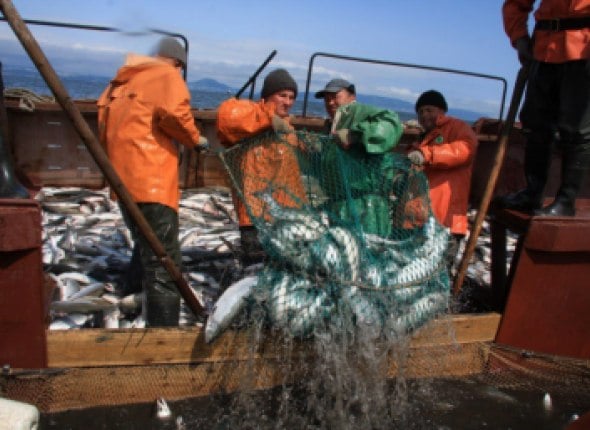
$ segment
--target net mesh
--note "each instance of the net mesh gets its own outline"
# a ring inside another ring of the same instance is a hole
[[[269,132],[242,141],[220,154],[242,209],[255,227],[268,260],[260,274],[253,302],[263,308],[270,323],[295,336],[307,337],[329,325],[346,328],[362,326],[375,334],[398,335],[417,328],[448,307],[449,278],[445,258],[449,232],[436,221],[430,208],[427,179],[423,173],[412,168],[406,157],[390,151],[382,154],[369,154],[359,145],[345,150],[328,135],[304,130],[290,133]]]

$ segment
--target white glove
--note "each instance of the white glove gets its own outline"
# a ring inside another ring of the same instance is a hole
[[[339,129],[341,130],[337,130],[334,134],[342,147],[345,149],[347,149],[352,145],[355,143],[355,137],[353,133],[351,133],[349,129]]]
[[[407,154],[408,159],[415,165],[420,166],[424,165],[425,159],[425,158],[421,151],[417,150],[414,150]]]
[[[202,136],[200,136],[198,141],[198,145],[195,146],[195,150],[200,151],[204,151],[210,149],[210,144],[206,138]]]

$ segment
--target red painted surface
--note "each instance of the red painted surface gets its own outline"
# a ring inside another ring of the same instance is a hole
[[[0,199],[0,365],[9,365],[14,368],[41,368],[47,366],[46,335],[47,295],[44,289],[41,241],[41,217],[39,204],[32,200]]]
[[[532,351],[555,355],[590,359],[590,217],[565,218],[533,217],[530,221],[520,252],[513,261],[512,279],[508,288],[508,298],[496,339],[497,343]]]
[[[571,423],[565,430],[589,430],[590,428],[590,412],[587,412],[579,418]]]

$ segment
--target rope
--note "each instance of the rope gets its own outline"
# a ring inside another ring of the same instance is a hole
[[[55,98],[51,96],[43,95],[39,95],[32,91],[26,88],[21,88],[17,87],[15,88],[6,88],[4,91],[4,97],[16,98],[19,99],[19,108],[26,111],[33,112],[35,109],[36,103],[55,103]]]

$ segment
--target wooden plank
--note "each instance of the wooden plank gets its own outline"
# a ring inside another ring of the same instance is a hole
[[[254,357],[268,359],[277,358],[281,353],[276,346],[284,343],[270,336],[258,346],[257,351],[251,351],[253,342],[249,341],[249,330],[227,331],[209,346],[204,342],[202,329],[198,327],[184,328],[122,329],[89,329],[70,331],[47,331],[48,367],[55,368],[68,368],[73,367],[195,363],[229,361]],[[494,338],[500,317],[497,313],[473,315],[450,315],[435,320],[416,332],[411,342],[414,347],[450,345],[474,342],[489,342]],[[307,354],[305,341],[294,344],[294,354]]]
[[[137,366],[92,367],[39,371],[0,377],[0,389],[6,397],[36,405],[42,412],[55,412],[73,409],[151,402],[161,396],[169,400],[201,397],[216,394],[266,389],[294,382],[313,375],[314,361],[310,358],[285,356],[279,359],[258,359],[210,362],[191,364],[172,364]],[[489,352],[489,344],[480,342],[439,345],[416,346],[412,343],[395,349],[383,369],[365,366],[359,368],[373,378],[376,372],[386,378],[394,378],[401,374],[406,378],[443,377],[456,377],[478,374],[484,372]]]

